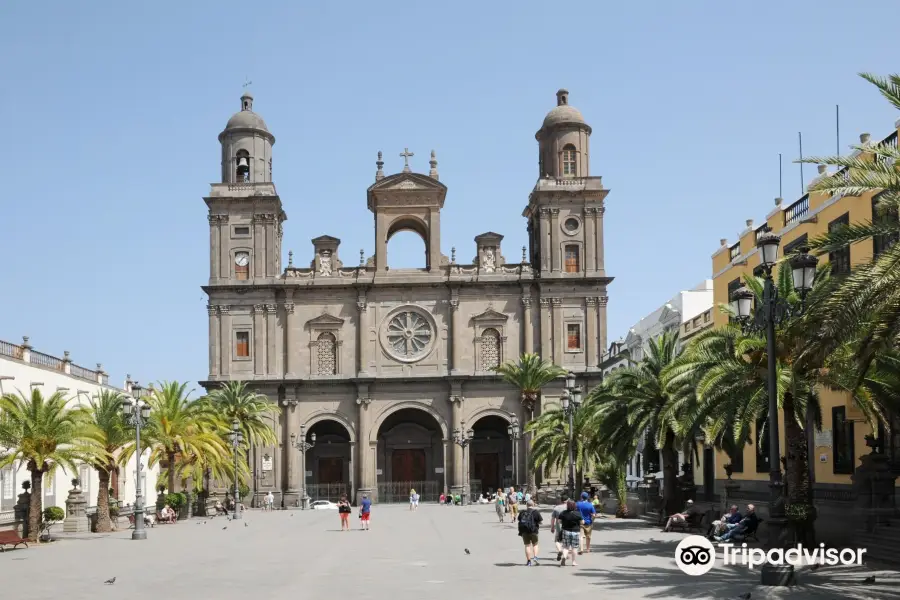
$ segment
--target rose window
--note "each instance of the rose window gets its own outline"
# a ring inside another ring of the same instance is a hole
[[[397,314],[390,319],[385,333],[385,337],[391,353],[402,360],[412,360],[424,356],[430,347],[433,339],[433,331],[430,324],[423,315],[413,311],[405,311]]]

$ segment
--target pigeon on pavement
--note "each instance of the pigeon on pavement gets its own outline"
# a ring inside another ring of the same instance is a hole
[[[248,527],[249,525],[246,521],[244,524],[245,527]]]
[[[227,528],[227,526],[225,526],[221,529],[226,530]]]
[[[104,584],[108,585],[112,585],[115,583],[116,579],[116,577],[112,577],[111,579],[105,581]]]
[[[466,554],[469,555],[471,554],[470,550],[467,548],[464,549]]]
[[[871,584],[875,583],[876,579],[875,576],[870,576],[863,580],[863,583],[866,584]]]

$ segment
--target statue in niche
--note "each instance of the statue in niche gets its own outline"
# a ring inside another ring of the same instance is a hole
[[[319,269],[318,273],[323,276],[332,276],[332,262],[331,251],[327,250],[323,250],[320,255],[319,260]]]
[[[485,249],[483,255],[482,270],[487,273],[493,273],[496,268],[496,264],[494,252],[493,248],[489,247]]]

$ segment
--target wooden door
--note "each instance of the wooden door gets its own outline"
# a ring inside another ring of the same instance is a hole
[[[500,470],[500,453],[481,453],[474,456],[474,474],[472,478],[480,480],[482,484],[482,490],[474,490],[477,492],[488,490],[495,490],[501,487]]]
[[[339,457],[320,457],[318,460],[318,479],[317,483],[323,484],[344,483],[344,470],[343,459]]]
[[[425,451],[422,449],[402,449],[400,450],[394,450],[392,454],[392,481],[398,482],[403,481],[424,481],[427,479],[425,463]]]

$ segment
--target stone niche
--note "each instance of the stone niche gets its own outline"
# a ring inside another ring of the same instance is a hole
[[[323,276],[329,276],[342,267],[343,265],[339,258],[338,251],[341,240],[332,236],[324,235],[311,240],[314,247],[314,257],[309,267],[318,275]]]
[[[484,273],[492,273],[498,271],[501,266],[506,262],[501,252],[501,243],[504,236],[493,232],[487,232],[474,237],[477,248],[477,253],[476,257],[472,262],[478,266],[480,271]]]

